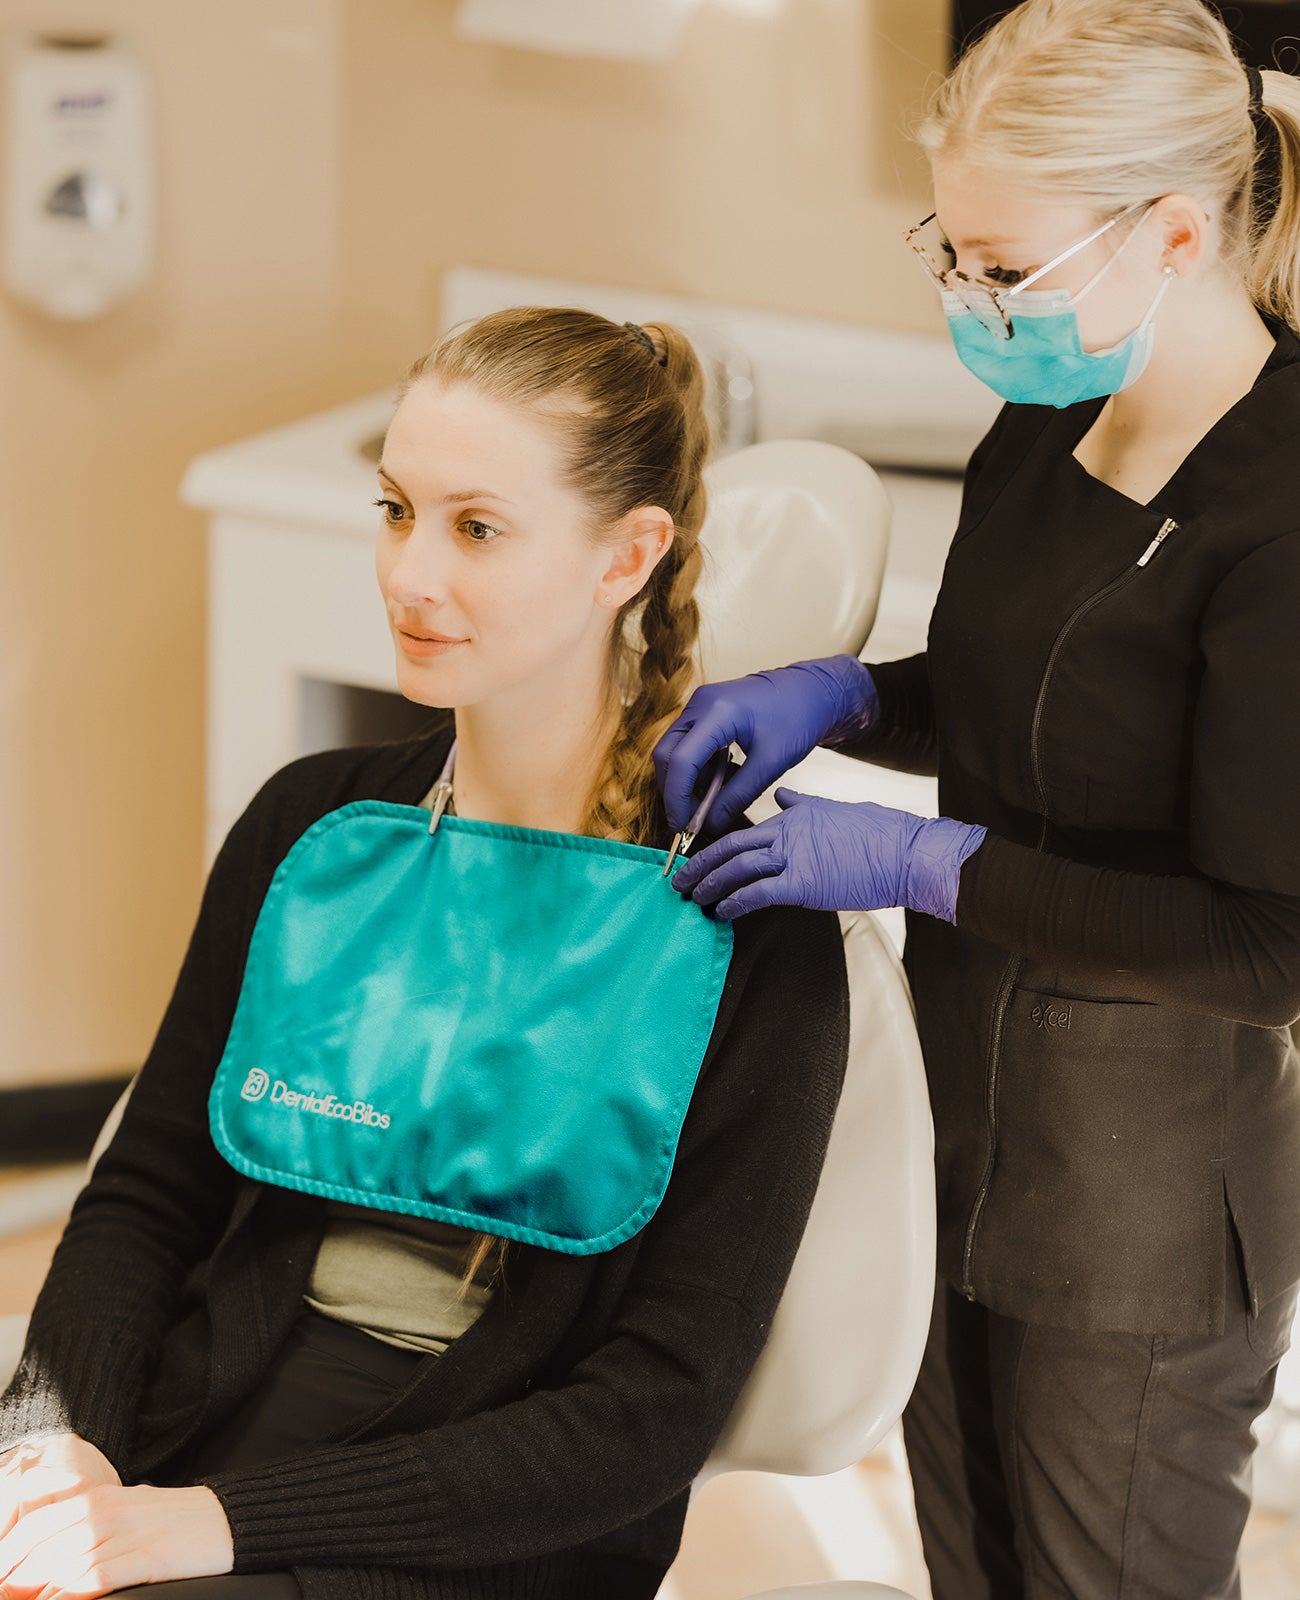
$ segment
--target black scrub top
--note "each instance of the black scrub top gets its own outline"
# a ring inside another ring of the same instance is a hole
[[[938,776],[940,813],[990,830],[962,870],[956,925],[908,911],[904,962],[913,990],[935,1121],[940,1274],[966,1295],[1010,1317],[1088,1330],[1210,1335],[1223,1331],[1228,1214],[1242,1242],[1249,1299],[1258,1307],[1300,1277],[1300,1069],[1287,1026],[1229,1015],[1213,996],[1154,1000],[1137,966],[1079,966],[1047,935],[1031,954],[982,914],[978,874],[1060,867],[1059,920],[1122,892],[1140,916],[1159,916],[1169,886],[1209,893],[1215,885],[1300,897],[1300,339],[1281,321],[1263,316],[1278,342],[1250,391],[1211,428],[1146,507],[1090,475],[1072,454],[1106,399],[1058,408],[1007,403],[972,456],[924,655],[871,667],[882,699],[878,722],[848,753]]]

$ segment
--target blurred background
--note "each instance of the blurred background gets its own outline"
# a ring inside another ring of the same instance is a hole
[[[395,735],[419,708],[393,704],[391,649],[369,555],[374,470],[365,458],[402,372],[451,320],[525,298],[579,299],[613,316],[679,315],[712,353],[726,448],[769,437],[825,437],[855,450],[879,469],[896,510],[885,592],[868,654],[884,659],[920,647],[968,453],[999,405],[954,359],[935,294],[900,239],[931,207],[926,165],[908,132],[957,49],[1005,7],[923,0],[375,0],[0,0],[0,172],[5,204],[0,312],[0,1165],[2,1312],[29,1308],[99,1123],[150,1047],[180,965],[212,854],[261,779],[302,749]],[[925,1591],[901,1453],[893,1439],[864,1473],[823,1483],[777,1553],[759,1535],[776,1517],[773,1484],[716,1482],[692,1512],[679,1582],[683,1600],[826,1576],[871,1576]],[[1224,7],[1249,59],[1269,65],[1278,41],[1300,33],[1300,6]],[[1299,1566],[1271,1589],[1277,1540],[1257,1560],[1252,1600],[1300,1589]],[[358,570],[370,573],[354,614],[333,598]],[[925,810],[926,791],[888,788],[881,798]]]

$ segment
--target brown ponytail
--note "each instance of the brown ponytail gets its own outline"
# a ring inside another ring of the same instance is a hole
[[[674,502],[674,539],[653,571],[643,593],[627,604],[613,631],[610,667],[611,686],[623,700],[620,723],[591,796],[585,832],[641,843],[652,842],[660,808],[652,757],[657,740],[683,707],[698,672],[697,648],[701,616],[694,595],[704,559],[699,537],[708,503],[702,473],[710,445],[702,370],[688,339],[676,328],[654,323],[646,328],[664,354],[665,381],[675,391],[683,413],[684,433]],[[640,641],[628,640],[627,629],[635,621]]]

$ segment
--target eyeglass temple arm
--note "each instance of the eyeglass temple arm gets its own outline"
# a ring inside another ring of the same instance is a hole
[[[1137,206],[1142,205],[1141,200],[1132,203],[1082,239],[1041,267],[1035,270],[1026,277],[1003,291],[1004,295],[1008,297],[1027,287],[1113,226]],[[1148,208],[1156,203],[1154,200],[1146,203]]]
[[[1099,226],[1083,239],[1074,244],[1016,284],[1004,289],[994,285],[986,285],[989,289],[1006,297],[1010,296],[1025,288],[1120,221],[1126,214],[1144,202],[1136,201]],[[935,210],[904,232],[905,242],[938,216]],[[1148,207],[1155,204],[1154,200],[1146,203]]]

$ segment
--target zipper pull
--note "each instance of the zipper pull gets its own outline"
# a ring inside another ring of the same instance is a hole
[[[1164,522],[1142,556],[1138,560],[1136,564],[1141,568],[1146,565],[1170,532],[1174,531],[1179,525],[1173,518],[1167,518]]]

